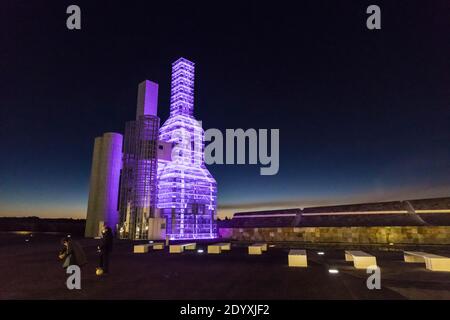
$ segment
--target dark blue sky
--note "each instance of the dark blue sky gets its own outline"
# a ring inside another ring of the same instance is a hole
[[[259,166],[209,166],[218,183],[220,212],[228,213],[244,209],[299,206],[440,196],[450,196],[450,4],[446,1],[376,1],[382,12],[382,30],[370,31],[365,26],[367,6],[374,3],[363,1],[303,1],[287,2],[241,1],[237,2],[193,1],[156,2],[152,1],[53,1],[14,1],[3,2],[0,14],[0,133],[2,150],[0,160],[0,215],[85,216],[93,139],[106,131],[124,132],[125,122],[134,118],[138,82],[146,78],[160,83],[159,113],[163,122],[167,117],[169,108],[170,64],[182,55],[196,63],[195,115],[206,128],[280,128],[280,170],[277,176],[259,176]],[[80,5],[82,12],[82,31],[68,31],[65,26],[66,7],[74,3]]]

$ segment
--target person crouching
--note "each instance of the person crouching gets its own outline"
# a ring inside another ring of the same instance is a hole
[[[83,249],[78,242],[75,241],[68,237],[64,237],[66,238],[61,239],[62,248],[59,253],[58,258],[63,261],[62,267],[65,269],[71,265],[76,265],[80,267],[87,263],[86,255]]]

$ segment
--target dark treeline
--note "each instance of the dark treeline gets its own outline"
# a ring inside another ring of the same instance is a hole
[[[42,219],[38,217],[0,217],[0,231],[20,231],[43,232],[56,232],[69,233],[75,235],[83,235],[85,226],[85,219],[68,219],[64,218],[56,219]]]

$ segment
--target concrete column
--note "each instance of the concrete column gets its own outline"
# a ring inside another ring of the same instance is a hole
[[[139,84],[138,89],[137,105],[136,120],[138,120],[141,116],[146,115],[152,115],[157,116],[158,92],[158,84],[149,80],[145,80]]]
[[[118,220],[118,200],[120,173],[122,165],[122,146],[123,138],[121,134],[115,133],[106,133],[101,137],[97,137],[95,140],[92,166],[91,170],[90,187],[87,215],[85,234],[86,237],[96,237],[99,233],[99,223],[102,221],[115,231]]]
[[[88,202],[86,222],[85,231],[85,237],[94,237],[97,235],[98,223],[99,217],[97,216],[98,210],[98,190],[99,172],[100,160],[102,141],[102,137],[96,137],[95,139],[92,159],[91,170],[90,182],[89,189],[89,197]]]

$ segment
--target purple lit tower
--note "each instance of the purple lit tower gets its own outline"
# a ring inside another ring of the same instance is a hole
[[[123,164],[120,187],[119,218],[119,236],[122,238],[135,239],[147,239],[152,220],[156,215],[156,192],[157,170],[157,160],[159,119],[157,115],[158,84],[147,80],[139,84],[136,120],[126,122],[123,151]]]
[[[204,163],[203,153],[204,147],[204,132],[201,125],[193,116],[194,100],[194,63],[184,58],[180,58],[172,64],[171,100],[170,107],[170,115],[159,131],[159,140],[173,144],[171,161],[158,160],[158,185],[157,206],[162,217],[166,218],[166,233],[172,239],[189,239],[216,238],[216,226],[215,222],[217,185],[215,180],[209,172]]]

